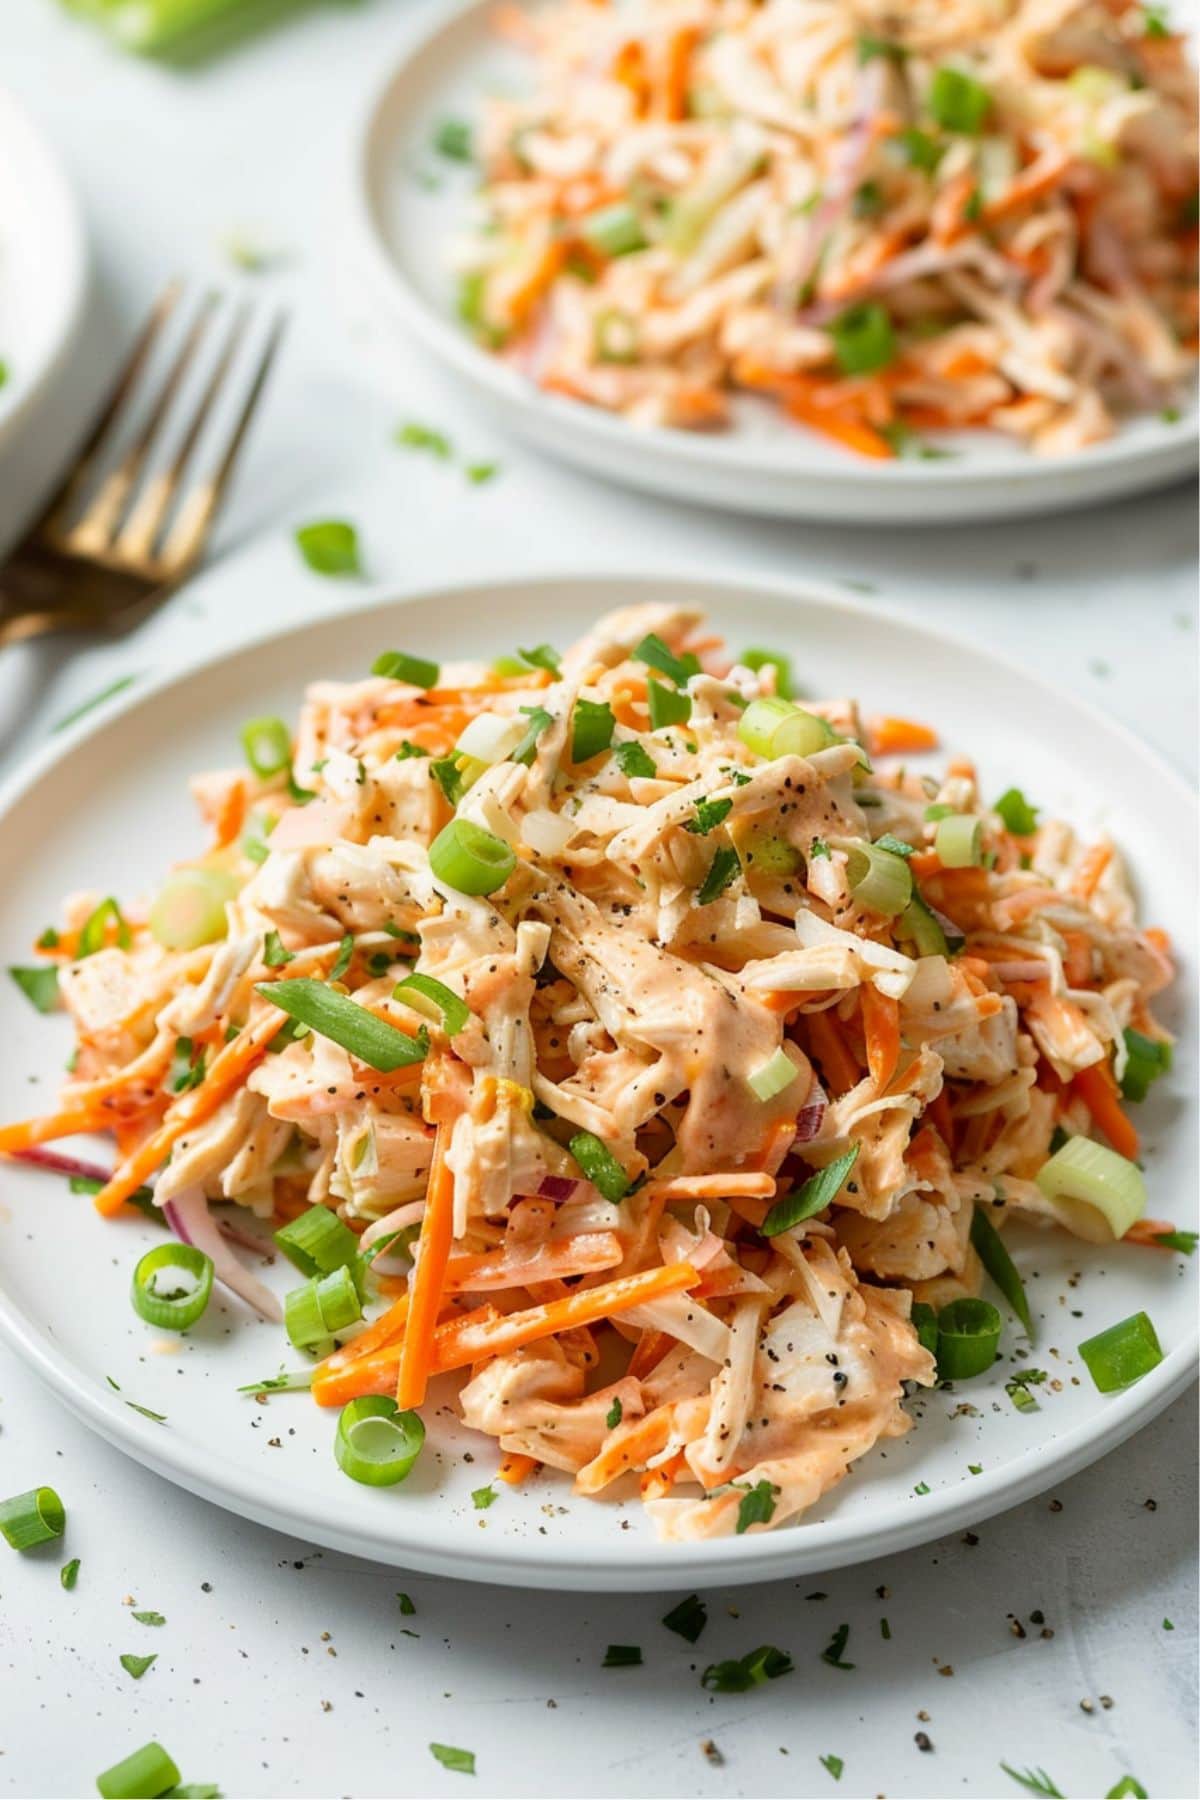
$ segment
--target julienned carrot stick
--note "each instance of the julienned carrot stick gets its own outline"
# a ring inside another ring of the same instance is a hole
[[[0,1128],[0,1154],[11,1155],[35,1145],[76,1134],[103,1130],[108,1122],[104,1113],[95,1105],[83,1107],[68,1107],[57,1113],[33,1118]]]
[[[419,1407],[423,1402],[431,1370],[431,1355],[438,1312],[441,1306],[453,1234],[454,1175],[444,1161],[451,1126],[444,1122],[437,1129],[422,1223],[416,1266],[410,1285],[410,1308],[399,1364],[397,1403],[402,1410]]]
[[[518,1452],[509,1452],[504,1454],[496,1473],[496,1479],[508,1485],[516,1486],[520,1484],[536,1471],[540,1465],[535,1458]]]
[[[871,720],[868,727],[869,748],[872,755],[882,755],[919,752],[936,749],[939,743],[937,733],[930,727],[920,722],[891,716],[881,716]]]
[[[1071,884],[1072,895],[1082,899],[1090,899],[1094,893],[1113,856],[1112,845],[1100,844],[1089,849],[1081,859]]]
[[[1071,1086],[1087,1106],[1093,1122],[1105,1136],[1115,1151],[1130,1160],[1136,1160],[1139,1150],[1139,1135],[1120,1106],[1116,1090],[1106,1072],[1098,1064],[1077,1073]]]
[[[178,1100],[159,1126],[120,1166],[109,1183],[95,1195],[95,1207],[109,1217],[140,1187],[165,1159],[169,1151],[189,1127],[210,1116],[244,1078],[285,1022],[286,1014],[272,1006],[253,1026],[246,1026],[218,1055],[201,1085]]]
[[[807,1020],[810,1049],[822,1072],[828,1085],[839,1095],[854,1087],[860,1078],[859,1069],[844,1044],[835,1022],[825,1012],[809,1014]]]
[[[401,1343],[388,1340],[355,1359],[348,1354],[367,1340],[369,1334],[365,1333],[352,1344],[325,1361],[314,1373],[311,1389],[313,1399],[321,1406],[342,1405],[352,1399],[367,1395],[394,1395],[397,1389],[401,1356]],[[487,1321],[498,1316],[495,1306],[488,1305],[462,1316],[475,1322]],[[399,1334],[393,1330],[389,1336],[393,1341]]]
[[[879,1092],[884,1090],[895,1072],[901,1048],[898,1000],[881,994],[869,983],[860,989],[868,1067]]]

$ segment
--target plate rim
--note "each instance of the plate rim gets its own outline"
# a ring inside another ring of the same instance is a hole
[[[971,496],[975,490],[998,481],[1040,506],[1039,491],[1054,477],[1064,488],[1062,506],[1090,501],[1089,471],[1100,487],[1105,477],[1129,477],[1128,495],[1183,478],[1200,458],[1200,407],[1194,404],[1177,426],[1147,420],[1158,431],[1153,441],[1131,445],[1125,432],[1088,449],[1053,458],[1028,457],[1016,462],[917,460],[803,462],[788,452],[787,440],[779,440],[778,454],[733,432],[724,437],[651,426],[634,428],[617,416],[560,395],[547,394],[479,346],[421,294],[387,244],[372,199],[374,148],[391,92],[441,40],[493,8],[493,0],[444,0],[432,16],[407,37],[382,77],[375,79],[352,131],[347,179],[349,233],[377,286],[387,291],[415,336],[463,378],[487,390],[492,401],[519,408],[523,420],[539,429],[577,430],[595,455],[612,456],[633,446],[655,464],[719,476],[799,481],[840,490],[849,484],[869,501],[884,501],[908,490],[943,499]]]
[[[864,1543],[871,1526],[858,1519],[807,1542],[804,1528],[690,1545],[630,1541],[624,1551],[538,1539],[535,1560],[525,1539],[477,1549],[469,1538],[449,1552],[315,1515],[259,1471],[210,1455],[180,1439],[155,1437],[162,1427],[123,1414],[105,1393],[86,1384],[72,1361],[8,1294],[0,1276],[0,1336],[73,1412],[132,1458],[238,1516],[387,1565],[411,1567],[503,1585],[593,1587],[621,1591],[661,1591],[700,1580],[736,1584],[851,1563],[918,1545],[1019,1504],[1100,1458],[1158,1415],[1194,1378],[1200,1353],[1200,1330],[1196,1326],[1143,1381],[1114,1398],[1101,1414],[1073,1426],[1047,1446],[1035,1446],[993,1471],[913,1503],[913,1518],[892,1518]],[[815,579],[784,579],[676,566],[635,573],[618,566],[417,583],[364,595],[350,611],[327,609],[295,623],[267,624],[230,645],[216,645],[196,655],[185,669],[161,664],[141,681],[54,736],[14,771],[0,790],[0,833],[12,811],[79,748],[163,696],[246,656],[260,655],[276,641],[354,625],[379,613],[484,593],[503,606],[533,590],[622,586],[649,599],[659,589],[695,588],[697,599],[715,607],[742,599],[813,606],[861,626],[875,620],[896,628],[899,615]],[[931,646],[944,646],[1003,670],[1134,751],[1169,786],[1194,832],[1198,800],[1186,780],[1152,747],[1096,706],[1019,663],[959,634],[905,617],[904,628]],[[218,582],[228,571],[218,564],[200,579]]]

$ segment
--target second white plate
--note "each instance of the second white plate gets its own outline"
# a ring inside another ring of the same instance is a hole
[[[488,29],[493,0],[469,0],[442,14],[416,40],[371,101],[354,144],[349,215],[353,252],[376,303],[460,377],[495,421],[542,449],[608,478],[694,502],[793,518],[912,524],[952,522],[1062,510],[1155,488],[1187,475],[1197,463],[1196,411],[1190,406],[1176,423],[1149,416],[1130,423],[1113,440],[1073,455],[1049,460],[985,434],[962,435],[951,459],[873,463],[829,446],[750,397],[740,403],[737,425],[722,435],[642,427],[569,399],[550,395],[475,344],[456,318],[449,250],[465,214],[475,173],[437,157],[431,148],[436,127],[445,118],[472,118],[488,91],[511,91],[527,82],[528,61]]]

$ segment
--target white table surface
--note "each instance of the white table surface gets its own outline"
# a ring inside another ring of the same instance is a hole
[[[994,1795],[1020,1792],[998,1765],[1043,1766],[1066,1795],[1100,1795],[1129,1771],[1157,1798],[1195,1794],[1195,1406],[1190,1396],[1103,1463],[978,1531],[813,1581],[708,1593],[710,1626],[694,1652],[657,1623],[669,1600],[492,1591],[377,1569],[246,1524],[170,1487],[91,1436],[0,1351],[0,1492],[52,1480],[71,1507],[68,1540],[27,1558],[0,1554],[0,1795],[89,1793],[95,1773],[152,1735],[162,1738],[190,1780],[217,1780],[227,1795]],[[1054,520],[906,533],[764,524],[652,501],[590,483],[497,439],[415,353],[366,316],[338,237],[348,129],[368,91],[428,7],[425,0],[322,4],[211,65],[174,72],[116,56],[48,0],[0,3],[0,73],[58,143],[88,207],[99,275],[88,334],[33,431],[0,465],[0,542],[49,475],[156,287],[175,270],[290,304],[294,316],[284,356],[220,533],[216,556],[316,515],[353,517],[380,587],[528,569],[689,566],[833,579],[1042,668],[1140,732],[1195,778],[1195,508],[1187,490]],[[219,582],[182,594],[134,638],[23,648],[0,657],[0,773],[7,774],[65,712],[110,682],[263,624],[338,606],[340,591],[297,569],[291,580],[264,587],[253,622],[222,608]],[[698,1669],[765,1641],[792,1652],[796,1673],[749,1696],[708,1696]],[[466,460],[500,459],[500,477],[474,489],[454,467],[392,447],[392,430],[407,418],[445,429]],[[219,246],[238,231],[288,252],[287,269],[250,280],[229,271]],[[431,1739],[476,1751],[475,1782],[432,1761]],[[845,1620],[854,1672],[831,1670],[819,1653]],[[641,1644],[643,1669],[602,1670],[609,1641]],[[119,1654],[155,1650],[159,1660],[138,1684],[119,1668]],[[83,1564],[75,1592],[60,1589],[58,1566],[69,1554]],[[132,1622],[130,1598],[167,1616],[158,1630]],[[846,1764],[838,1784],[817,1760],[832,1752]],[[401,1588],[418,1610],[400,1617]]]

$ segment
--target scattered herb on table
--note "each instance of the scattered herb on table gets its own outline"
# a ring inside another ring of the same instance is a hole
[[[604,1668],[611,1668],[641,1666],[643,1661],[641,1647],[633,1645],[609,1644],[606,1649],[602,1663]]]
[[[430,1742],[429,1747],[432,1756],[449,1771],[474,1775],[476,1771],[475,1753],[461,1748]]]
[[[838,1626],[828,1646],[821,1653],[821,1660],[833,1667],[844,1670],[853,1670],[857,1665],[842,1659],[848,1640],[850,1629],[849,1624],[843,1623]]]
[[[667,1628],[692,1644],[697,1642],[707,1623],[707,1606],[697,1595],[693,1594],[680,1602],[663,1617],[661,1623]]]
[[[140,1680],[147,1671],[157,1659],[157,1653],[152,1653],[145,1655],[138,1655],[130,1653],[119,1656],[120,1665],[136,1680]]]

